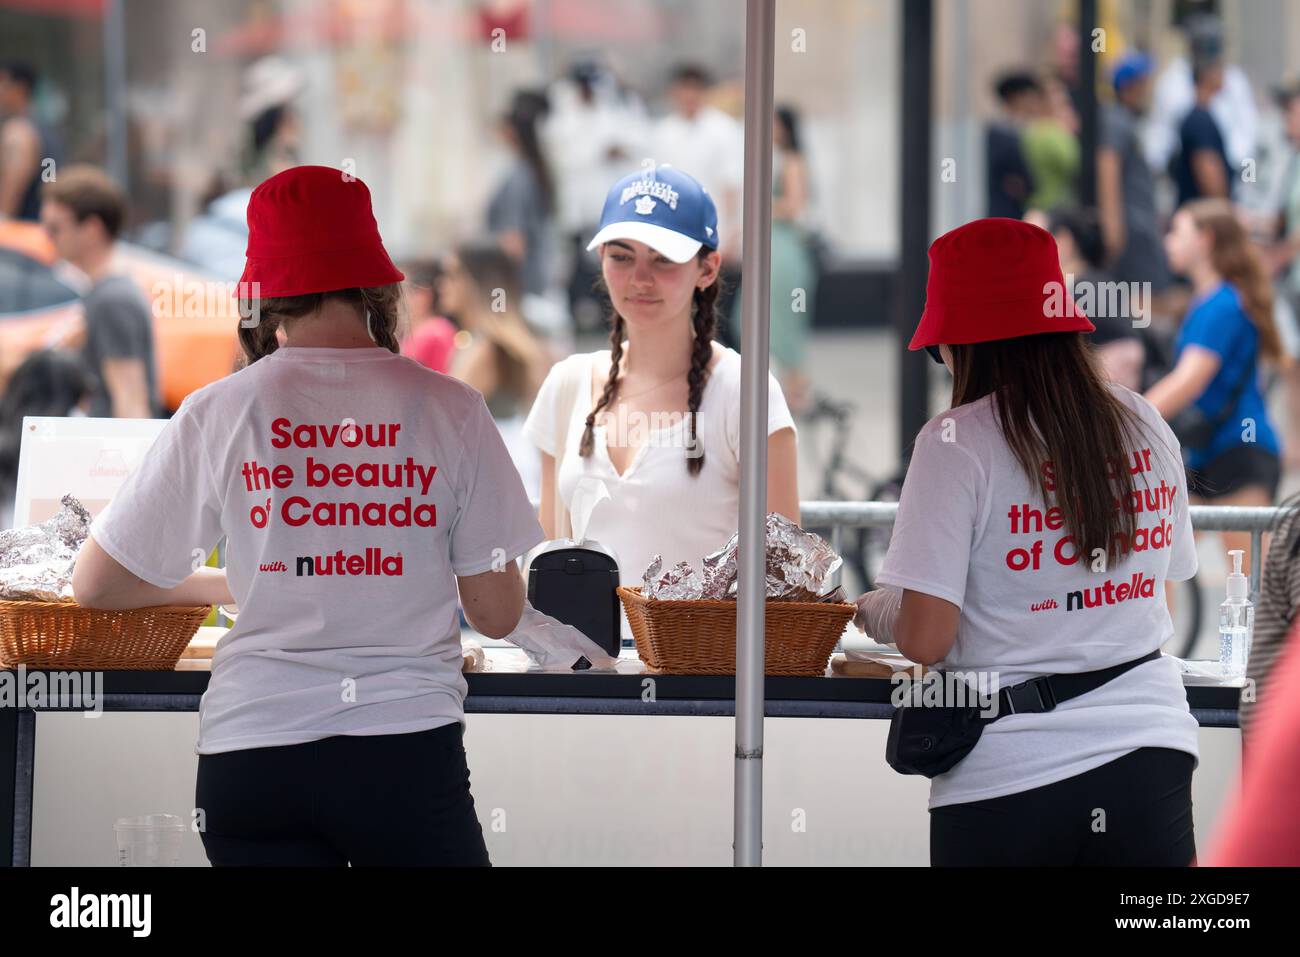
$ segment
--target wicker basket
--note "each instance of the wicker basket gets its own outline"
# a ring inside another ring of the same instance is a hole
[[[641,657],[651,673],[734,675],[737,604],[734,600],[665,601],[643,598],[638,587],[617,588]],[[787,676],[822,676],[835,646],[857,607],[851,603],[767,601],[765,608],[765,674]]]
[[[72,670],[172,670],[210,610],[209,606],[160,606],[127,610],[86,609],[74,602],[0,600],[0,666]]]

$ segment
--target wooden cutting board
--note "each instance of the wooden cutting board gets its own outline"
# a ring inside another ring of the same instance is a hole
[[[217,644],[228,632],[227,628],[215,626],[201,626],[182,654],[175,670],[210,670],[212,657]],[[463,666],[463,671],[486,670],[477,664],[476,657],[466,648]]]
[[[217,643],[227,632],[227,628],[215,626],[201,626],[181,656],[182,660],[195,659],[211,659]]]
[[[833,674],[846,677],[857,677],[890,678],[897,669],[887,662],[873,661],[849,660],[843,655],[834,655],[831,662]],[[930,671],[928,667],[922,665],[922,674]]]

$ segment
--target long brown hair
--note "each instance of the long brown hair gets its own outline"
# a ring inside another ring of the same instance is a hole
[[[526,407],[534,400],[551,364],[548,354],[520,312],[522,293],[518,264],[495,242],[473,242],[456,247],[456,257],[468,278],[478,302],[473,332],[482,335],[490,345],[500,391],[514,398]]]
[[[712,356],[712,343],[718,321],[716,305],[720,290],[721,276],[702,290],[697,287],[693,293],[692,322],[694,333],[691,368],[688,373],[688,436],[686,462],[688,473],[692,476],[698,475],[704,464],[704,452],[697,442],[696,427],[697,414],[710,373],[709,366]],[[624,320],[611,303],[611,367],[602,395],[587,417],[579,449],[580,457],[589,457],[594,451],[594,427],[597,415],[617,398],[625,328]],[[702,247],[696,259],[702,262],[712,250]],[[603,286],[603,280],[597,280],[598,289]]]
[[[1261,259],[1238,218],[1231,202],[1220,198],[1207,198],[1188,202],[1182,208],[1188,212],[1198,229],[1208,231],[1212,240],[1211,263],[1216,272],[1238,292],[1244,309],[1259,335],[1259,350],[1262,357],[1274,362],[1280,362],[1284,355],[1279,335],[1274,323],[1272,285]]]
[[[1140,418],[1112,394],[1080,333],[1048,333],[967,345],[950,345],[953,362],[953,408],[992,394],[998,427],[1016,459],[1046,502],[1061,507],[1065,525],[1083,561],[1103,548],[1108,566],[1129,547],[1136,528],[1136,514],[1117,504],[1129,501],[1137,487],[1127,464],[1131,446],[1144,428]],[[1052,462],[1054,490],[1049,490],[1043,464]],[[1114,478],[1108,477],[1106,463],[1113,463]]]
[[[402,290],[400,284],[395,283],[382,286],[344,289],[294,296],[256,298],[246,297],[241,293],[239,301],[240,321],[238,335],[247,365],[278,350],[276,331],[285,319],[297,318],[315,312],[328,300],[338,300],[356,306],[367,323],[370,331],[379,346],[400,354],[397,331],[401,316]],[[256,318],[252,325],[246,325],[244,317]]]

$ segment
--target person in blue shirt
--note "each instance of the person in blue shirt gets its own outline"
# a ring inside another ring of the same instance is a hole
[[[1188,203],[1174,215],[1165,245],[1171,267],[1191,280],[1194,297],[1177,338],[1175,367],[1147,391],[1147,397],[1176,428],[1180,414],[1193,404],[1215,428],[1208,441],[1194,447],[1183,437],[1191,500],[1218,505],[1267,506],[1273,503],[1280,477],[1280,444],[1259,386],[1259,369],[1262,362],[1282,362],[1283,351],[1272,318],[1272,289],[1258,254],[1251,244],[1229,201],[1205,198]],[[1225,548],[1242,548],[1249,557],[1248,532],[1223,533]]]

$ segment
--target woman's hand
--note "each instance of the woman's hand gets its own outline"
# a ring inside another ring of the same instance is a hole
[[[878,643],[888,645],[894,645],[894,625],[901,606],[902,590],[889,586],[883,586],[860,596],[854,601],[857,608],[853,621],[854,625]]]

